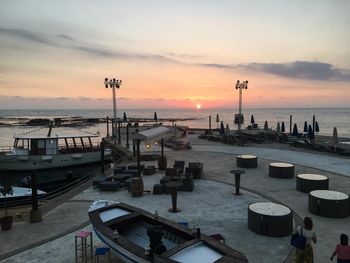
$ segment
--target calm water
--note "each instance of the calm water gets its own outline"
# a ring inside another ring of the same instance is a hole
[[[269,127],[276,128],[278,122],[284,121],[286,126],[286,130],[289,131],[289,116],[293,115],[293,123],[296,123],[300,132],[304,125],[304,120],[311,124],[312,122],[312,116],[315,115],[319,125],[321,135],[332,135],[333,127],[337,127],[339,136],[342,137],[350,137],[350,108],[332,109],[306,108],[290,109],[292,108],[278,109],[247,109],[243,110],[245,121],[245,125],[249,125],[251,113],[254,115],[255,122],[262,128],[266,119],[268,121]],[[216,115],[219,114],[219,119],[230,126],[231,129],[237,129],[237,125],[233,125],[233,115],[239,111],[236,109],[198,109],[150,110],[128,110],[118,109],[118,117],[122,117],[124,112],[126,112],[127,117],[133,118],[134,117],[153,118],[155,110],[159,119],[164,118],[195,118],[194,120],[178,122],[178,125],[185,125],[194,128],[208,128],[208,116],[212,115],[212,126],[214,129],[217,125],[216,120]],[[0,110],[0,122],[10,118],[42,118],[69,117],[76,117],[97,118],[101,117],[112,116],[112,110]],[[32,130],[38,127],[28,127],[24,126],[18,127],[4,127],[0,126],[0,147],[11,145],[13,135]],[[80,129],[63,128],[72,132],[81,132],[96,133],[98,130],[102,136],[106,134],[106,128],[105,124],[98,124],[98,125],[86,127]]]

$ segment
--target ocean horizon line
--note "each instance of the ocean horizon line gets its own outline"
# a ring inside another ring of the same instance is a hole
[[[34,111],[46,111],[44,110],[53,111],[105,111],[109,111],[107,110],[113,111],[113,108],[57,108],[34,108],[12,109],[2,109],[0,108],[1,111],[27,111],[25,110]],[[230,107],[225,107],[201,108],[199,109],[187,107],[182,107],[184,108],[120,108],[116,110],[119,111],[126,111],[130,110],[137,111],[142,110],[153,111],[162,110],[160,111],[173,110],[191,110],[196,111],[219,110],[230,110],[237,109],[237,107],[229,108]],[[350,105],[349,107],[245,107],[242,109],[253,110],[263,109],[266,110],[270,109],[274,110],[279,109],[285,109],[283,110],[290,109],[309,109],[307,110],[314,109],[318,110],[323,109],[350,109]]]

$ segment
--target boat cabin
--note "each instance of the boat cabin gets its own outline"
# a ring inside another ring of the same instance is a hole
[[[30,136],[19,136],[15,137],[14,144],[14,148],[17,154],[36,155],[50,155],[66,153],[71,153],[95,150],[99,147],[94,147],[90,137],[96,137],[98,136],[90,135],[83,136],[81,135],[72,135],[70,136],[52,136],[48,137]]]

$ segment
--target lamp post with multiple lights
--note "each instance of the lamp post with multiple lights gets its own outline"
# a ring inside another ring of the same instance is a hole
[[[116,98],[116,93],[115,88],[119,89],[122,83],[122,80],[116,80],[115,78],[111,79],[105,78],[104,82],[105,88],[109,88],[108,87],[112,88],[113,96],[113,114],[114,122],[116,125],[117,117]],[[115,129],[113,129],[113,135],[115,135]]]
[[[238,127],[238,131],[242,130],[241,129],[242,119],[242,90],[248,88],[248,82],[247,80],[242,82],[241,84],[239,80],[237,80],[236,85],[236,89],[239,89],[239,116]]]

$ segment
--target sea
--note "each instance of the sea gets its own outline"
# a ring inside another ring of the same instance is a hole
[[[270,129],[276,129],[278,123],[285,122],[286,131],[289,132],[290,122],[290,116],[292,116],[292,124],[296,123],[299,130],[301,133],[304,126],[304,122],[311,124],[314,115],[320,129],[318,134],[332,136],[334,127],[337,127],[338,137],[350,138],[350,108],[248,108],[243,110],[244,117],[245,121],[244,126],[250,125],[251,114],[259,127],[263,128],[266,120]],[[238,109],[134,109],[118,109],[116,117],[123,118],[124,112],[128,118],[153,118],[155,111],[159,120],[168,118],[189,119],[189,120],[176,122],[177,125],[183,125],[192,128],[196,128],[209,129],[209,116],[211,116],[211,127],[214,128],[220,127],[220,122],[223,121],[224,125],[228,124],[231,129],[237,129],[237,125],[233,122],[235,113],[238,113]],[[102,118],[113,116],[113,111],[104,109],[98,110],[91,110],[62,109],[58,110],[0,110],[0,123],[6,123],[11,122],[15,123],[19,120],[23,120],[39,118],[46,118],[51,119],[63,117]],[[24,133],[39,128],[36,127],[13,125],[12,126],[0,125],[0,148],[7,146],[12,146],[13,135]],[[93,125],[71,128],[64,128],[70,132],[84,132],[94,134],[98,133],[105,137],[107,130],[105,124],[101,123]],[[164,124],[173,124],[169,123],[164,122]],[[217,116],[219,121],[217,123]]]

